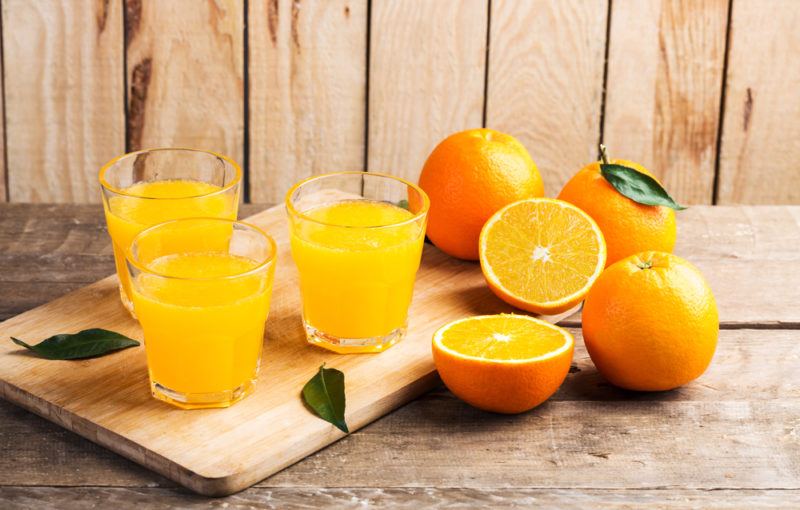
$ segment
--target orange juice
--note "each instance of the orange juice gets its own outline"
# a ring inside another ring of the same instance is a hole
[[[159,257],[146,264],[148,272],[142,272],[134,276],[132,294],[135,311],[144,331],[147,359],[154,395],[182,407],[222,407],[229,405],[248,393],[254,384],[259,364],[274,272],[274,262],[266,268],[255,270],[262,262],[245,257],[217,251],[204,253],[171,254]]]
[[[414,221],[415,215],[405,209],[390,203],[370,200],[345,200],[304,211],[305,220],[292,227],[291,250],[300,275],[304,320],[308,327],[342,339],[360,339],[380,337],[405,328],[415,275],[419,266],[424,237],[424,222]],[[377,345],[374,349],[360,348],[357,352],[380,351],[386,345]]]
[[[145,228],[168,220],[191,217],[210,217],[236,219],[238,200],[237,194],[216,193],[223,189],[219,186],[197,180],[162,180],[164,181],[141,182],[120,190],[123,193],[110,196],[104,203],[104,207],[109,234],[112,240],[116,267],[123,294],[123,302],[127,304],[126,298],[130,297],[130,286],[125,268],[125,252],[134,237]]]

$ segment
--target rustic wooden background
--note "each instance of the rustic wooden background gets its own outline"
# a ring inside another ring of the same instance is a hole
[[[615,156],[641,161],[659,175],[678,200],[690,203],[800,203],[800,0],[2,0],[2,128],[0,202],[98,202],[96,172],[105,161],[126,151],[153,146],[191,146],[224,152],[242,163],[247,170],[246,193],[249,201],[277,202],[293,181],[312,174],[347,169],[380,170],[415,178],[431,148],[445,135],[460,129],[484,125],[512,133],[526,144],[544,175],[548,195],[555,195],[569,176],[597,155],[596,145],[602,138]]]

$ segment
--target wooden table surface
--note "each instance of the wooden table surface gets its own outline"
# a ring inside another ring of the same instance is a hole
[[[442,387],[241,493],[220,500],[198,497],[155,474],[45,420],[1,400],[0,409],[0,508],[137,508],[152,506],[243,508],[259,507],[378,506],[397,508],[494,506],[653,508],[780,508],[800,505],[800,207],[776,206],[746,207],[693,207],[679,214],[679,240],[675,251],[702,269],[717,297],[722,328],[717,353],[707,373],[695,382],[671,392],[639,394],[612,388],[597,374],[583,346],[577,316],[567,320],[578,340],[573,368],[559,392],[539,408],[516,417],[483,413],[460,402]],[[100,206],[0,204],[0,321],[113,273],[113,263]],[[245,205],[241,215],[250,215],[264,207]]]

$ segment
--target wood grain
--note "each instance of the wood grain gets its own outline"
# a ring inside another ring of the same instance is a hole
[[[154,487],[178,487],[175,483],[72,432],[6,401],[0,401],[0,444],[9,447],[8,455],[0,459],[0,473],[12,475],[5,481],[0,481],[0,485],[97,486]]]
[[[512,134],[528,148],[542,175],[547,196],[555,196],[569,178],[583,166],[597,157],[602,96],[607,4],[606,0],[582,0],[569,2],[501,0],[492,0],[486,122],[487,126]]]
[[[567,488],[775,488],[800,489],[799,446],[797,440],[800,406],[797,401],[639,402],[625,400],[610,402],[548,402],[530,413],[508,417],[480,412],[457,400],[416,401],[396,411],[385,429],[347,437],[347,456],[328,457],[328,449],[294,467],[294,476],[303,477],[311,487],[319,484],[320,468],[333,466],[336,459],[345,468],[327,474],[326,487],[383,486],[390,479],[411,486]],[[282,472],[268,482],[276,486],[281,481]],[[374,478],[377,470],[383,480]]]
[[[376,487],[418,486],[424,482],[454,486],[456,477],[465,477],[456,485],[472,487],[526,486],[524,472],[498,483],[499,472],[465,474],[477,465],[494,464],[499,471],[511,446],[497,441],[501,426],[518,428],[521,438],[509,433],[508,441],[520,440],[514,460],[533,465],[552,454],[552,446],[545,438],[541,411],[526,414],[530,418],[497,416],[471,410],[440,385],[404,409],[379,420],[352,436],[257,484],[261,487],[367,486]],[[660,433],[665,426],[655,416],[671,413],[672,406],[691,401],[706,410],[722,402],[748,402],[756,406],[776,401],[800,402],[800,378],[798,374],[800,351],[796,331],[732,330],[722,331],[717,352],[709,370],[698,380],[682,388],[664,393],[635,393],[613,388],[596,372],[583,344],[579,330],[571,329],[577,340],[573,369],[550,403],[573,403],[587,406],[583,414],[572,422],[575,429],[588,428],[598,420],[605,420],[605,426],[618,432],[627,429],[626,411],[619,409],[620,403],[654,417],[637,431],[640,440],[669,441]],[[0,402],[0,445],[7,454],[0,458],[0,473],[5,473],[1,485],[49,485],[154,486],[171,487],[174,483],[118,457],[111,452],[5,402]],[[610,462],[598,464],[598,460],[626,457],[629,447],[624,441],[605,441],[592,434],[569,442],[571,452],[584,452],[582,457],[574,456],[570,469],[588,471],[608,464],[612,471],[620,466]],[[445,461],[441,457],[462,447],[468,435],[473,444],[498,445],[487,452],[485,448],[476,449],[487,457],[483,463],[467,463],[451,473],[446,472],[457,460]],[[461,424],[453,429],[460,434],[449,434],[428,426],[432,416],[448,416]],[[526,479],[531,486],[556,485],[562,481],[556,466],[551,473]],[[388,458],[380,465],[400,464],[394,468],[377,470],[365,480],[357,481],[358,474],[375,467],[377,451]],[[676,464],[687,453],[653,446],[662,463],[668,462],[670,454]],[[736,416],[725,416],[725,435],[736,435],[744,428]],[[719,469],[707,479],[710,488],[729,483]],[[793,423],[791,416],[778,414],[770,419],[788,426]],[[723,456],[707,451],[705,461],[715,465]],[[647,462],[642,449],[631,462]],[[401,475],[403,469],[410,469],[414,459],[413,477]],[[593,487],[603,487],[608,480],[599,480]],[[415,421],[426,424],[415,432]],[[765,360],[774,368],[764,372]],[[615,408],[616,416],[603,418]],[[384,448],[372,443],[383,440]],[[347,469],[336,468],[346,461]],[[358,438],[366,434],[374,439]]]
[[[800,245],[800,208],[773,206],[743,207],[695,206],[679,213],[678,237],[674,253],[687,259],[699,268],[708,282],[717,300],[722,327],[745,327],[752,325],[793,328],[800,328],[800,312],[794,304],[800,301],[800,273],[786,269],[797,261],[796,246]],[[565,320],[564,324],[575,325],[580,323],[580,317],[576,315]]]
[[[441,140],[453,132],[482,126],[487,20],[487,0],[438,0],[434,2],[420,2],[413,0],[379,0],[372,3],[369,81],[368,169],[404,177],[416,181],[428,155]]]
[[[800,239],[800,207],[792,206],[759,206],[729,207],[721,206],[711,207],[697,206],[678,213],[679,223],[676,251],[695,261],[705,260],[710,262],[714,260],[749,261],[791,261],[798,257],[796,247]]]
[[[253,201],[281,203],[287,190],[297,181],[308,176],[335,171],[364,169],[365,118],[366,104],[367,0],[330,0],[322,2],[291,0],[250,0],[249,5],[249,98],[250,196]]]
[[[721,314],[721,322],[726,327],[740,327],[748,325],[767,325],[785,327],[800,327],[800,312],[796,306],[788,304],[800,302],[800,273],[786,269],[794,264],[797,256],[792,246],[800,246],[800,207],[764,207],[724,208],[696,206],[679,213],[678,238],[674,252],[689,260],[702,271],[713,291]]]
[[[171,0],[167,2],[152,2],[137,0],[126,0],[126,40],[128,95],[127,142],[130,150],[161,146],[185,146],[224,153],[242,164],[244,145],[244,48],[243,44],[244,16],[243,0],[211,0],[204,2],[189,0]]]
[[[724,120],[720,156],[718,201],[725,204],[742,203],[777,204],[800,202],[800,174],[797,170],[797,162],[800,157],[800,96],[796,85],[800,80],[800,32],[796,29],[800,21],[800,13],[797,2],[790,0],[775,0],[768,2],[753,0],[734,0],[732,12]]]
[[[712,202],[721,90],[725,52],[728,0],[644,0],[612,2],[608,60],[607,89],[603,138],[612,157],[636,161],[653,171],[677,201],[694,204]]]
[[[499,488],[488,490],[431,487],[374,489],[368,488],[270,489],[252,489],[226,498],[208,499],[164,489],[101,487],[70,488],[32,487],[0,487],[0,496],[12,509],[33,508],[40,510],[73,510],[109,507],[121,510],[155,507],[178,507],[183,509],[218,508],[230,510],[249,510],[255,508],[299,509],[322,508],[361,509],[365,507],[398,509],[507,508],[533,507],[544,510],[560,510],[566,508],[612,508],[621,510],[701,508],[711,510],[726,510],[746,508],[751,510],[786,508],[800,498],[800,490],[725,490],[657,489],[653,490],[583,489],[513,489]]]
[[[76,282],[64,283],[42,282],[25,283],[17,282],[0,282],[0,292],[4,296],[0,303],[0,321],[5,320],[50,301],[55,296],[61,296],[85,286],[88,282]]]
[[[29,202],[100,202],[100,195],[97,186],[97,171],[109,159],[124,152],[123,22],[121,4],[116,2],[42,0],[33,2],[25,0],[5,0],[2,5],[7,166],[10,200]]]
[[[797,330],[722,330],[718,352],[708,372],[697,381],[676,391],[659,394],[631,394],[606,385],[588,359],[579,335],[573,370],[562,388],[547,405],[520,417],[491,416],[469,408],[441,387],[398,411],[234,497],[209,502],[173,488],[173,483],[7,403],[0,404],[0,448],[8,454],[0,459],[1,497],[12,508],[85,508],[91,506],[169,504],[186,507],[213,504],[289,507],[315,503],[344,506],[368,501],[374,506],[518,505],[528,501],[559,508],[581,501],[590,506],[645,507],[785,507],[797,498],[798,466],[797,419],[799,398]],[[786,290],[799,286],[785,269],[795,263],[800,231],[800,207],[699,207],[682,212],[678,251],[712,271],[721,264],[730,266],[728,291],[739,296],[736,307],[720,303],[722,313],[747,314],[750,306],[779,320],[775,323],[756,323],[757,327],[785,327],[792,308],[782,306]],[[98,264],[107,248],[98,206],[43,206],[4,204],[0,206],[0,281],[8,285],[48,286],[49,279],[70,280],[69,273],[92,278],[92,270],[80,264]],[[765,276],[761,269],[765,263],[775,264],[776,274]],[[476,296],[475,306],[490,306],[489,296]],[[758,288],[769,289],[772,298],[751,296]],[[246,205],[243,216],[259,210],[262,206]],[[16,282],[28,273],[37,283]],[[19,485],[58,485],[62,488],[23,487]]]
[[[745,400],[752,402],[779,400],[787,401],[800,400],[800,378],[793,373],[800,368],[800,345],[797,341],[797,330],[722,330],[712,363],[704,374],[694,382],[672,391],[660,393],[637,393],[612,387],[597,371],[586,350],[580,330],[571,330],[576,336],[576,346],[572,370],[565,383],[553,397],[552,401],[587,401],[602,402],[623,401],[650,402],[654,404],[670,402],[711,402]],[[764,372],[764,363],[773,360],[771,373],[767,376]],[[783,364],[777,360],[787,360]]]
[[[746,327],[750,325],[769,325],[773,327],[795,327],[800,325],[800,309],[794,305],[800,300],[800,274],[786,269],[798,260],[796,246],[800,245],[800,208],[783,206],[729,207],[696,206],[681,212],[676,253],[688,259],[702,270],[717,298],[723,327]],[[1,204],[0,209],[0,296],[0,320],[20,313],[114,272],[101,211],[98,206]],[[265,205],[245,204],[240,211],[243,217],[263,210]],[[580,325],[580,315],[565,319],[564,325]],[[487,307],[498,302],[493,295],[486,294]],[[752,278],[753,266],[758,268],[759,279]]]
[[[101,205],[75,205],[69,204],[49,205],[13,204],[0,205],[0,297],[0,322],[114,273],[114,266]],[[243,218],[266,209],[264,204],[241,204],[239,210]]]

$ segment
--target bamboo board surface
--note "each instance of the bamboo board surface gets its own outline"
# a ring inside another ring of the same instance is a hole
[[[490,293],[476,264],[458,261],[427,245],[418,276],[407,339],[380,355],[339,355],[306,345],[301,320],[297,274],[288,249],[288,231],[283,207],[274,207],[249,218],[274,236],[279,247],[275,282],[258,387],[254,394],[229,409],[185,412],[150,398],[143,346],[96,359],[80,361],[47,361],[32,356],[7,341],[0,344],[0,390],[3,397],[141,464],[203,495],[227,495],[249,486],[344,436],[333,426],[311,415],[301,402],[300,390],[323,362],[346,373],[347,422],[354,431],[431,388],[437,381],[430,352],[431,335],[443,322],[468,315],[510,310]],[[110,277],[0,324],[0,338],[14,336],[36,342],[54,334],[98,327],[114,330],[141,340],[141,329],[119,304],[116,277]]]

